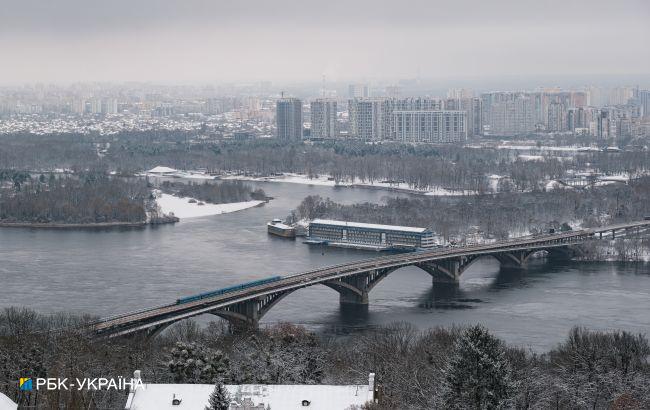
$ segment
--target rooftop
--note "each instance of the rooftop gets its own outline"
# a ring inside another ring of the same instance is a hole
[[[309,410],[343,410],[355,405],[360,406],[373,398],[373,386],[367,385],[225,385],[231,396],[231,408],[239,408],[235,403],[241,403],[246,399],[251,399],[254,405],[264,404],[272,409],[290,410],[294,409]],[[214,389],[214,385],[208,384],[145,384],[143,389],[137,389],[129,395],[125,410],[164,410],[203,409],[207,405],[209,397]],[[172,399],[180,400],[180,404],[174,405]],[[370,384],[375,380],[371,375]]]
[[[0,409],[5,410],[10,410],[17,409],[17,404],[15,403],[5,395],[4,394],[0,392]]]
[[[319,219],[315,219],[310,223],[314,224],[318,224],[331,225],[345,227],[355,227],[359,228],[379,230],[388,231],[397,231],[419,233],[424,233],[428,231],[428,228],[411,227],[391,225],[374,224],[355,222],[339,221],[335,220]]]
[[[158,166],[146,172],[153,173],[163,173],[176,172],[176,170],[175,169],[163,166]]]

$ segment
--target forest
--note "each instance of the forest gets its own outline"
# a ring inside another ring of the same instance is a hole
[[[121,175],[131,175],[162,164],[178,169],[204,169],[213,173],[232,172],[263,176],[284,172],[300,173],[310,176],[326,175],[343,182],[403,181],[412,188],[425,189],[440,187],[457,190],[470,190],[482,193],[490,191],[489,176],[498,174],[511,182],[511,189],[518,191],[544,190],[544,180],[567,177],[571,170],[589,170],[606,174],[627,174],[633,177],[647,173],[650,162],[650,151],[622,151],[617,153],[595,152],[581,152],[574,155],[558,152],[538,151],[543,160],[530,161],[520,158],[515,150],[448,145],[410,145],[394,143],[370,144],[352,140],[288,143],[274,139],[245,141],[216,140],[191,132],[151,131],[125,133],[108,136],[42,135],[13,134],[0,136],[0,168],[36,171],[52,171],[56,169],[114,171]]]
[[[533,409],[540,408],[571,409],[650,409],[650,346],[645,336],[622,331],[592,331],[582,328],[573,328],[563,342],[546,352],[534,352],[522,347],[508,345],[480,325],[419,330],[407,323],[395,323],[340,339],[331,339],[314,334],[301,327],[287,324],[270,325],[263,329],[229,333],[222,322],[213,322],[202,328],[190,320],[181,322],[151,342],[140,338],[93,339],[78,326],[93,318],[63,314],[43,315],[25,308],[6,308],[0,312],[0,390],[20,405],[46,409],[71,408],[99,409],[122,408],[126,400],[125,391],[56,391],[20,392],[15,381],[20,377],[100,377],[129,377],[139,368],[146,383],[163,383],[366,384],[370,372],[376,373],[379,403],[365,407],[371,410],[475,409]]]
[[[17,172],[5,171],[0,173],[0,222],[7,224],[16,223],[51,224],[144,223],[146,219],[145,202],[150,196],[145,180],[116,178],[95,172],[83,173],[72,176],[60,176],[41,174],[37,177],[32,177],[28,174]]]
[[[241,181],[233,180],[223,180],[225,181],[196,183],[191,182],[187,183],[165,181],[159,186],[164,192],[181,197],[189,197],[197,200],[215,204],[238,202],[243,202],[253,200],[267,200],[266,193],[260,188],[254,189],[251,185]]]
[[[360,203],[349,205],[338,204],[329,199],[316,196],[307,196],[287,218],[287,222],[292,223],[302,219],[326,218],[360,222],[426,227],[446,239],[464,237],[473,232],[480,232],[485,239],[506,239],[510,237],[547,232],[551,229],[560,229],[562,225],[592,227],[620,222],[641,220],[650,213],[650,177],[642,177],[629,184],[612,184],[585,189],[561,188],[544,192],[511,193],[507,192],[491,195],[447,196],[436,196],[386,197],[383,203]]]

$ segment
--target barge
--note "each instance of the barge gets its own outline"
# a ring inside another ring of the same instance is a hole
[[[267,230],[268,234],[279,236],[285,238],[296,238],[296,231],[294,227],[288,225],[283,223],[280,219],[273,219],[271,222],[267,223]]]

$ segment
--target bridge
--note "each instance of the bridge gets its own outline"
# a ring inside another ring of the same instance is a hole
[[[108,337],[140,333],[151,338],[177,321],[203,314],[212,314],[228,320],[236,327],[256,327],[263,316],[286,296],[299,289],[316,285],[324,285],[340,293],[340,303],[347,304],[367,305],[369,292],[382,280],[397,269],[408,266],[415,266],[432,276],[433,283],[458,283],[463,272],[479,258],[492,257],[499,261],[502,267],[525,268],[529,257],[536,252],[545,251],[551,256],[570,258],[580,252],[578,245],[587,241],[605,236],[612,238],[632,232],[644,231],[650,227],[650,220],[537,236],[528,236],[500,242],[460,247],[452,247],[396,254],[320,268],[302,273],[285,276],[275,281],[184,303],[177,302],[103,318],[89,325],[94,335]]]

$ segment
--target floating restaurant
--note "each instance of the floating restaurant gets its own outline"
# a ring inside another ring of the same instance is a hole
[[[306,243],[311,244],[321,244],[333,246],[380,250],[415,250],[421,248],[430,248],[436,245],[433,232],[425,228],[374,224],[320,219],[314,219],[309,225],[309,233]]]

